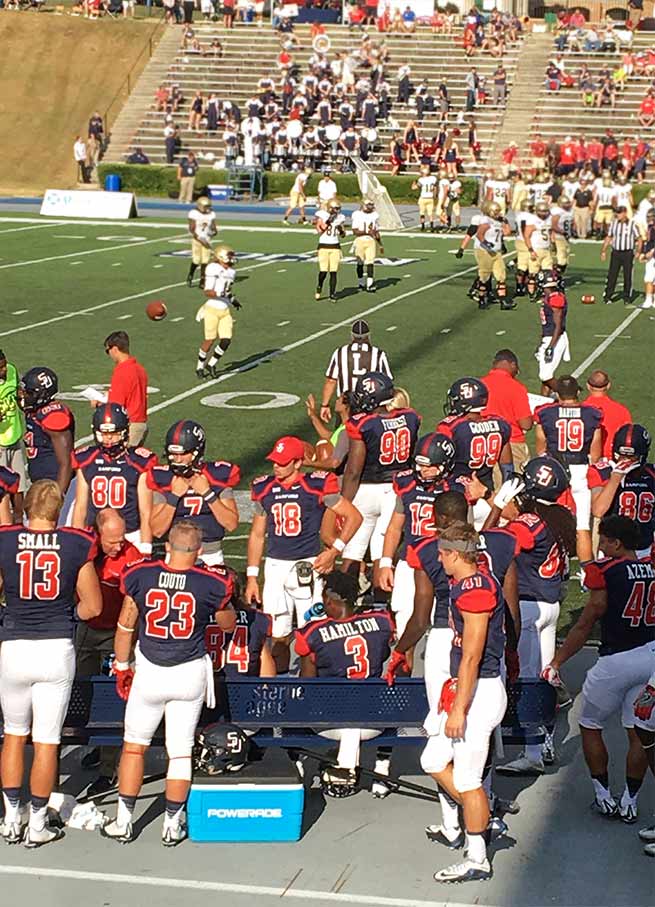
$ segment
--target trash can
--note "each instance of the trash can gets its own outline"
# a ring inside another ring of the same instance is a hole
[[[116,174],[108,174],[105,178],[105,191],[112,192],[121,192],[121,179],[120,175]]]

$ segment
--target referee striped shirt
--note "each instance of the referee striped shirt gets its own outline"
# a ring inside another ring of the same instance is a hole
[[[389,378],[393,378],[385,352],[376,346],[366,342],[351,342],[335,350],[332,356],[325,376],[337,381],[337,395],[339,396],[346,391],[354,391],[358,379],[367,372],[378,371],[386,374]]]
[[[608,233],[613,251],[633,251],[636,243],[640,236],[640,232],[634,219],[628,219],[624,223],[615,218],[609,226]]]

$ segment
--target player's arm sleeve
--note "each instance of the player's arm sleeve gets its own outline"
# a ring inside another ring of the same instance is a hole
[[[70,413],[66,411],[56,411],[48,414],[42,421],[42,427],[49,432],[61,432],[72,428],[72,418]]]
[[[516,520],[503,527],[514,536],[516,540],[518,549],[526,551],[533,549],[535,544],[534,536],[529,527],[524,523],[519,520]]]
[[[457,605],[460,611],[475,613],[488,613],[493,611],[497,605],[497,598],[493,591],[486,589],[476,589],[465,592],[457,598]]]
[[[584,584],[590,591],[597,590],[602,590],[606,589],[606,582],[603,570],[599,566],[597,563],[586,564],[584,571]]]
[[[295,650],[299,657],[306,657],[312,655],[312,650],[309,645],[307,635],[296,629],[295,634]]]

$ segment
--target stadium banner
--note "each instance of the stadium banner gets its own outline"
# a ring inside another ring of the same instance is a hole
[[[102,218],[121,220],[138,216],[136,199],[133,193],[121,192],[68,190],[47,189],[44,195],[40,211],[40,215],[63,217]]]

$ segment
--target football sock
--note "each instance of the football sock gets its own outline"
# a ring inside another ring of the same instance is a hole
[[[195,273],[197,269],[197,265],[192,263],[190,266],[188,275],[188,279],[193,279]]]
[[[598,776],[592,776],[592,782],[594,789],[596,799],[601,800],[608,799],[611,795],[608,785],[609,784],[607,772],[602,775]]]
[[[460,831],[459,808],[455,800],[445,791],[439,787],[438,792],[442,815],[442,824],[446,837],[450,840],[454,840]]]
[[[645,303],[649,306],[653,304],[653,294],[651,294],[647,293],[645,297]]]
[[[181,819],[181,815],[185,805],[185,802],[173,801],[166,799],[165,825],[173,825],[179,823]]]
[[[473,834],[467,833],[466,837],[467,843],[468,858],[477,863],[483,863],[486,858],[486,846],[485,839],[483,834]]]
[[[201,286],[204,286],[205,279],[206,265],[201,265],[200,270],[200,282]]]
[[[209,367],[212,368],[216,365],[219,359],[224,355],[225,351],[219,344],[214,349],[211,357],[208,363]]]
[[[322,290],[325,280],[327,276],[327,272],[319,271],[318,278],[317,287],[318,291]]]
[[[118,805],[116,820],[117,824],[121,826],[125,825],[131,822],[136,802],[136,796],[131,796],[119,794]]]
[[[207,359],[207,352],[200,348],[198,352],[197,369],[204,369]]]
[[[29,824],[31,829],[40,831],[45,827],[48,797],[41,797],[31,796]]]
[[[363,263],[358,262],[356,266],[356,271],[358,279],[362,280],[364,273],[364,267]]]
[[[628,797],[635,800],[642,784],[643,779],[626,776],[626,785],[623,797]]]
[[[18,821],[20,806],[20,788],[11,788],[5,787],[3,790],[3,795],[5,815],[4,820],[7,823],[12,823]]]
[[[330,292],[330,296],[334,296],[336,292],[337,282],[337,272],[330,272],[329,283]]]
[[[372,287],[374,283],[374,265],[369,263],[366,267],[367,279],[366,284],[368,288]]]

